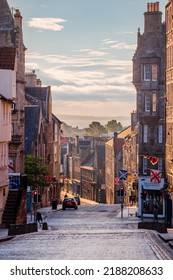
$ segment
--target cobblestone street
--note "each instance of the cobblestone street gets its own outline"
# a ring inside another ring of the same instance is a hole
[[[46,259],[63,260],[102,260],[106,259],[113,260],[161,260],[166,260],[173,259],[173,250],[166,245],[158,236],[157,232],[143,229],[138,229],[138,223],[139,219],[135,216],[135,210],[130,209],[131,216],[128,208],[124,212],[124,216],[122,219],[117,205],[100,205],[81,205],[78,210],[69,209],[65,211],[61,210],[52,212],[48,214],[44,221],[48,223],[49,230],[43,230],[39,228],[38,232],[17,236],[11,240],[0,244],[0,259],[19,259],[42,260]]]

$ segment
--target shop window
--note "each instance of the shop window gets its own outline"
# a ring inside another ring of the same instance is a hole
[[[159,191],[161,190],[145,190],[145,198],[143,200],[143,213],[146,214],[153,214],[155,206],[157,206],[158,211],[158,215],[163,215],[163,197],[161,192]]]

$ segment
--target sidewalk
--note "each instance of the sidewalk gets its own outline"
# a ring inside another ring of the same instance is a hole
[[[139,209],[135,206],[130,206],[124,205],[123,209],[121,209],[117,216],[117,218],[129,219],[134,220],[135,220],[136,222],[140,220],[139,219],[136,215],[137,215],[137,209]]]
[[[58,208],[54,210],[53,211],[52,206],[44,207],[37,209],[42,215],[43,220],[51,213],[55,211],[58,211],[62,209],[62,204],[58,204],[57,207]],[[8,228],[0,228],[0,242],[6,241],[11,239],[15,236],[8,236]],[[34,223],[34,214],[28,213],[27,216],[27,223]],[[81,204],[99,204],[96,202],[81,198]],[[68,194],[69,197],[73,197],[73,195]]]
[[[46,207],[44,207],[37,210],[42,214],[43,219],[45,219],[51,212],[60,210],[61,208],[62,210],[62,206],[60,203],[58,206],[57,204],[57,209],[53,210],[52,211],[52,206]],[[0,242],[6,241],[11,239],[14,237],[12,236],[8,236],[8,228],[0,228]],[[27,216],[27,223],[34,223],[34,214],[28,213]]]

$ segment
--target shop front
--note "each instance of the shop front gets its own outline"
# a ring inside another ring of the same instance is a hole
[[[164,179],[162,178],[160,182],[161,183],[151,183],[150,181],[150,177],[140,177],[139,180],[139,187],[138,192],[139,190],[138,197],[138,215],[139,217],[148,218],[153,218],[154,220],[154,214],[157,208],[157,215],[158,219],[164,219],[165,217],[165,202],[162,190],[164,186]]]

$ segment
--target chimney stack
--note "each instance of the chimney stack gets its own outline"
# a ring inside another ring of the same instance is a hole
[[[159,2],[154,2],[156,3],[147,3],[147,12],[158,12],[159,10]]]
[[[147,12],[144,13],[145,21],[144,27],[144,31],[145,33],[149,33],[153,32],[154,33],[158,32],[162,32],[162,13],[163,12],[159,11],[159,2],[154,2],[156,3],[147,3]]]
[[[77,156],[79,153],[79,136],[77,134],[75,140],[75,147]]]

